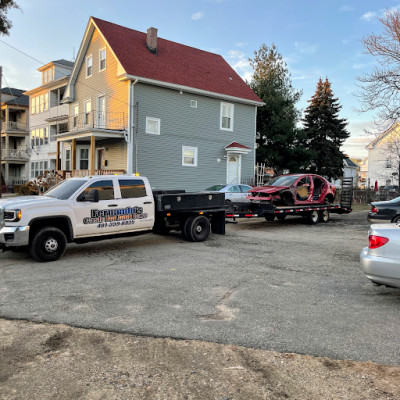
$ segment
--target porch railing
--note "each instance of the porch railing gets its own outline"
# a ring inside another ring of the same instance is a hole
[[[81,113],[76,115],[72,115],[68,117],[68,127],[69,131],[82,130],[93,128],[100,129],[121,131],[127,129],[128,122],[127,115],[123,113],[103,112],[101,111],[94,110],[86,113]]]
[[[29,158],[28,154],[24,151],[26,150],[17,150],[11,149],[7,151],[6,149],[2,149],[1,153],[1,157],[3,160],[7,159],[11,159],[26,160],[26,162]]]
[[[24,123],[9,121],[7,122],[2,122],[1,129],[2,132],[10,132],[17,131],[28,132],[29,130],[28,124]]]
[[[59,179],[66,179],[74,177],[83,177],[92,175],[89,170],[75,170],[71,171],[63,170],[57,170],[57,175]],[[108,170],[95,170],[95,175],[113,175],[117,174],[118,175],[125,174],[126,172],[125,170],[115,169],[112,169]]]

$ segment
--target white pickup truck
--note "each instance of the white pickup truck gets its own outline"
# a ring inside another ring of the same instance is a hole
[[[186,193],[182,191],[152,191],[149,181],[144,177],[125,175],[104,175],[80,178],[72,178],[64,181],[40,196],[30,196],[14,197],[0,201],[0,248],[4,250],[15,248],[27,247],[31,256],[38,261],[55,261],[65,252],[67,243],[72,242],[80,243],[96,240],[106,239],[115,236],[150,232],[166,234],[171,230],[181,230],[184,239],[196,242],[205,240],[209,236],[210,230],[214,233],[225,234],[225,210],[223,193]]]

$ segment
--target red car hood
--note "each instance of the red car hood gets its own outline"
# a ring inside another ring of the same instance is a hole
[[[291,186],[260,186],[262,187],[257,187],[252,189],[250,192],[253,193],[271,193],[279,191],[285,189],[287,189]]]

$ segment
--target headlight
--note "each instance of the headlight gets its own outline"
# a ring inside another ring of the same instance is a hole
[[[7,222],[18,222],[21,218],[21,210],[6,210],[8,209],[4,210],[4,221]]]

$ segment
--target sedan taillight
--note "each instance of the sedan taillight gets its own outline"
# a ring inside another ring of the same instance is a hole
[[[374,213],[378,212],[378,210],[375,206],[371,206],[371,212]]]
[[[389,242],[389,239],[385,237],[373,235],[369,235],[369,243],[368,247],[371,249],[375,249],[380,247],[384,245]]]

